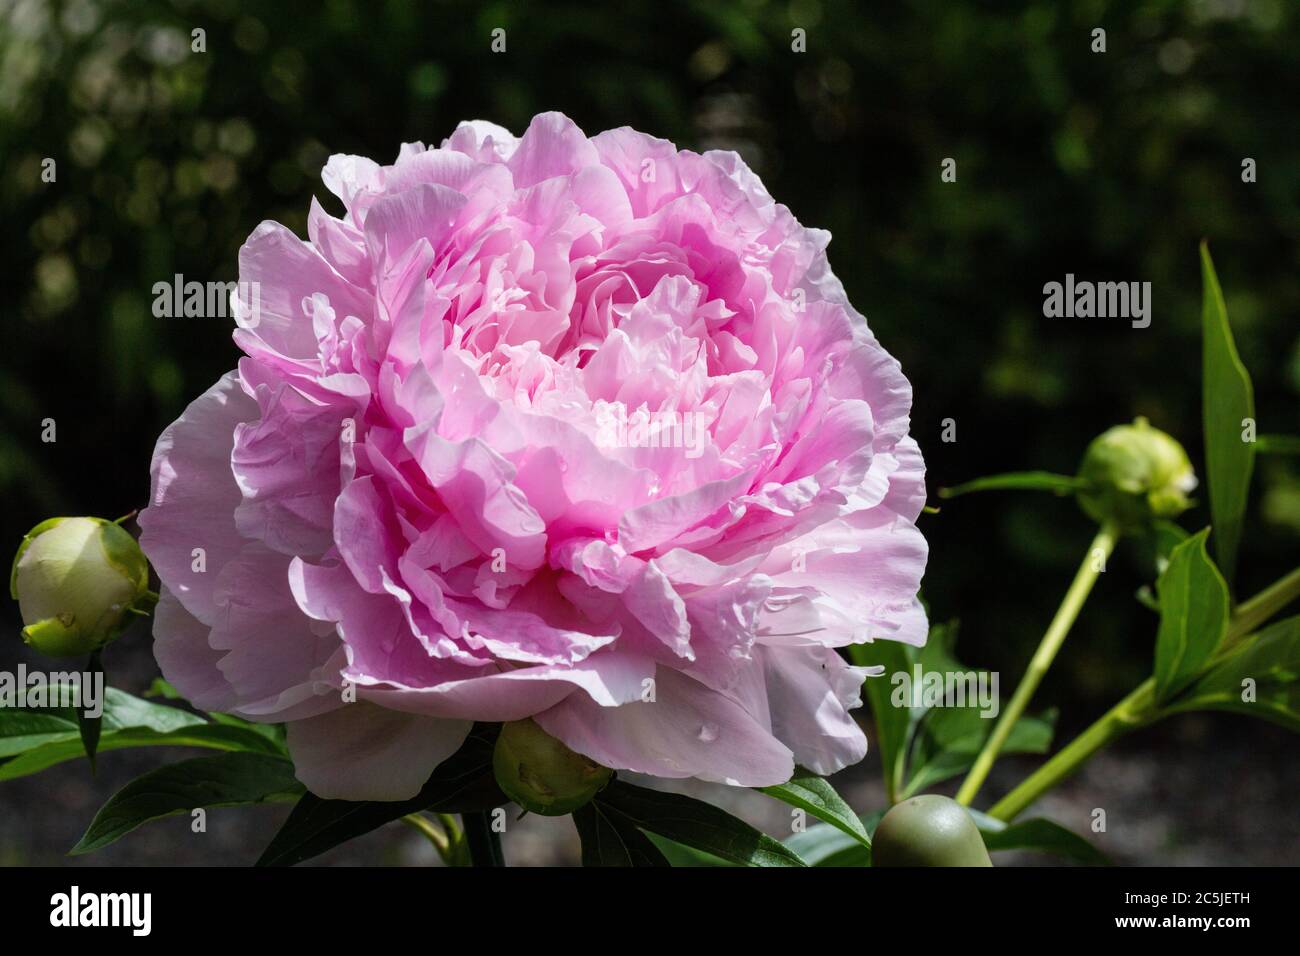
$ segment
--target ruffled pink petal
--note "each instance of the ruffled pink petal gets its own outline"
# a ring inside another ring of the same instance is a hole
[[[526,188],[550,177],[565,176],[599,162],[599,157],[594,147],[572,120],[560,113],[550,112],[535,116],[507,163],[513,175],[516,188]]]
[[[235,524],[242,535],[288,555],[321,555],[331,546],[334,503],[340,492],[340,447],[349,410],[341,405],[320,405],[287,385],[267,397],[260,420],[241,424],[236,429],[230,464],[243,497],[235,512]]]
[[[660,668],[655,677],[654,701],[641,701],[614,708],[602,708],[583,695],[573,695],[557,706],[536,716],[537,723],[572,749],[605,766],[671,778],[692,777],[740,786],[758,787],[786,782],[794,771],[792,751],[739,704],[670,669]]]
[[[242,499],[230,465],[235,428],[259,415],[258,405],[241,390],[237,373],[228,373],[196,400],[159,437],[152,460],[150,505],[138,516],[142,531],[140,545],[164,584],[193,616],[210,627],[215,621],[214,588],[221,569],[238,555],[245,542],[236,529],[235,512]]]
[[[774,735],[790,747],[798,764],[820,775],[829,775],[862,759],[867,751],[867,738],[847,711],[861,705],[860,688],[867,669],[848,666],[831,648],[813,647],[763,647],[760,653],[766,689],[766,701]]]
[[[154,611],[153,652],[164,677],[194,706],[207,711],[228,711],[237,705],[237,695],[224,676],[219,665],[224,652],[211,647],[208,642],[210,628],[188,612],[171,591],[164,585],[160,592],[160,599]]]
[[[546,710],[563,700],[580,697],[597,708],[613,708],[639,699],[654,672],[654,665],[647,657],[624,652],[607,652],[568,666],[548,665],[528,666],[447,680],[432,686],[420,688],[385,687],[372,684],[360,691],[360,696],[392,708],[416,713],[490,721],[520,720]],[[367,679],[363,675],[355,674],[351,677],[360,685]]]
[[[220,573],[213,596],[218,610],[208,642],[214,649],[225,652],[218,666],[237,697],[236,712],[264,720],[291,720],[328,710],[339,683],[338,674],[342,663],[338,637],[333,628],[321,627],[301,613],[294,600],[288,577],[290,558],[252,542]]]
[[[444,146],[464,153],[482,162],[506,162],[518,147],[519,139],[503,128],[491,122],[478,120],[460,122],[451,136],[445,141]]]
[[[246,351],[315,362],[318,357],[318,344],[312,324],[304,311],[303,303],[318,293],[325,295],[336,313],[341,316],[352,315],[368,320],[374,308],[367,295],[336,272],[317,251],[280,224],[268,221],[256,228],[239,252],[242,312],[237,319],[242,333],[238,339]]]

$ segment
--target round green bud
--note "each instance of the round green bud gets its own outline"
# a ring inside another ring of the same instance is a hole
[[[531,719],[504,723],[494,748],[493,765],[496,780],[502,791],[524,810],[547,816],[558,816],[570,813],[589,802],[611,779],[612,771],[571,750],[561,742],[548,734]]]
[[[891,808],[878,824],[872,843],[872,865],[879,867],[924,866],[969,867],[990,867],[992,863],[976,824],[964,807],[948,797],[932,794],[926,794],[907,799]]]
[[[1149,525],[1153,519],[1176,517],[1192,505],[1188,495],[1196,486],[1197,480],[1189,458],[1180,444],[1169,435],[1149,425],[1146,419],[1138,417],[1133,424],[1113,427],[1094,439],[1085,453],[1078,476],[1086,485],[1078,494],[1079,504],[1087,514],[1099,522],[1112,521],[1123,531],[1139,530]]]
[[[129,621],[129,613],[148,596],[148,564],[135,539],[116,524],[96,517],[52,518],[36,526],[22,539],[13,563],[10,585],[11,595],[18,601],[24,625],[22,633],[27,643],[43,653],[57,657],[76,656],[91,653],[113,640]]]

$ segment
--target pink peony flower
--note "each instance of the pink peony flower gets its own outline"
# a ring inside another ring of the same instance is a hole
[[[787,781],[796,763],[826,774],[862,758],[867,742],[851,716],[865,671],[845,664],[834,648],[877,638],[923,643],[927,624],[916,596],[928,549],[914,523],[925,499],[922,456],[908,433],[911,386],[848,302],[825,257],[829,233],[802,227],[733,152],[692,153],[624,127],[589,138],[561,113],[537,115],[521,139],[487,122],[462,123],[439,149],[408,143],[390,167],[357,156],[332,156],[322,178],[346,209],[339,219],[312,202],[306,243],[276,222],[261,223],[240,251],[240,280],[235,341],[246,356],[162,434],[153,457],[151,505],[141,514],[142,544],[163,582],[154,647],[163,672],[197,707],[286,723],[299,778],[320,797],[394,800],[414,796],[435,766],[458,748],[473,722],[532,718],[571,748],[611,768],[756,786]]]

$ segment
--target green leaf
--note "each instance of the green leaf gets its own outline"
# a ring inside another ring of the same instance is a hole
[[[807,812],[842,831],[869,848],[870,840],[858,817],[827,780],[803,768],[796,768],[794,776],[785,784],[760,788],[761,792]]]
[[[202,717],[182,709],[146,701],[114,688],[106,688],[97,753],[139,746],[188,746],[278,754],[284,751],[261,731],[209,723]],[[30,775],[62,762],[83,757],[86,752],[76,709],[69,707],[25,707],[21,708],[0,708],[0,781]]]
[[[923,705],[913,706],[911,700],[900,700],[901,690],[896,680],[900,674],[912,679],[918,663],[923,672],[963,670],[952,654],[958,630],[956,621],[931,626],[926,644],[920,647],[885,640],[849,646],[849,655],[854,665],[884,668],[882,674],[864,680],[863,691],[874,715],[888,798],[891,804],[900,800],[908,778],[908,756],[918,727],[930,709]]]
[[[131,747],[200,747],[224,750],[249,750],[256,753],[283,753],[264,733],[237,727],[221,727],[185,710],[149,702],[109,686],[104,693],[104,713],[100,720],[99,753]],[[76,709],[26,706],[22,708],[0,708],[0,781],[34,774],[60,763],[86,756],[81,726]],[[50,690],[52,697],[70,688],[63,681]]]
[[[224,751],[242,751],[272,755],[283,755],[281,751],[264,737],[241,729],[201,722],[189,727],[164,733],[145,728],[129,728],[118,731],[104,731],[97,748],[99,753],[137,747],[160,746],[195,747]],[[84,757],[84,745],[75,729],[71,734],[61,738],[51,739],[14,757],[0,761],[0,781],[32,775],[63,762]]]
[[[284,758],[260,754],[237,752],[190,759],[167,765],[136,778],[111,798],[98,812],[83,837],[70,852],[74,855],[88,853],[108,845],[146,822],[196,809],[259,803],[301,791],[301,786],[295,778],[292,763]]]
[[[103,709],[103,727],[105,731],[126,728],[147,728],[160,732],[166,732],[187,726],[206,723],[203,718],[187,711],[174,707],[152,703],[112,687],[107,687],[104,694]],[[5,728],[9,720],[26,715],[44,715],[62,720],[69,731],[76,733],[76,713],[73,707],[45,707],[28,706],[20,708],[0,708],[0,737],[5,736]],[[47,698],[55,698],[72,694],[72,683],[60,680],[48,687]]]
[[[887,641],[851,646],[849,652],[855,665],[885,664],[885,673],[865,680],[863,690],[875,717],[888,794],[891,804],[968,770],[996,722],[993,717],[981,717],[981,705],[968,695],[965,707],[930,707],[924,685],[917,686],[917,669],[924,681],[927,675],[936,675],[947,684],[948,675],[961,676],[963,691],[976,691],[979,679],[992,680],[986,673],[962,664],[953,653],[959,629],[954,621],[932,627],[926,644],[920,648]],[[1021,716],[1003,748],[1004,752],[1043,753],[1050,747],[1056,712],[1050,711],[1038,716]],[[963,675],[972,675],[977,683],[972,684]]]
[[[1277,622],[1245,639],[1227,656],[1213,666],[1164,709],[1165,714],[1197,710],[1224,710],[1269,720],[1300,733],[1300,615]]]
[[[923,679],[926,675],[973,674],[977,681],[985,673],[959,663],[954,653],[958,629],[956,621],[932,626],[926,645],[920,648],[889,641],[852,645],[848,652],[855,665],[884,667],[883,675],[867,678],[862,689],[874,716],[888,795],[891,804],[968,770],[996,721],[980,716],[980,705],[934,709],[925,703],[925,694],[908,696],[904,690],[915,685],[918,665]],[[1044,753],[1050,746],[1056,712],[1050,711],[1038,716],[1023,716],[1014,726],[1003,750],[1007,752]],[[906,685],[898,675],[907,675]]]
[[[828,824],[817,824],[800,833],[795,834],[782,842],[810,866],[825,867],[866,867],[871,865],[871,849],[855,838]],[[870,838],[885,812],[881,810],[868,814],[859,815],[859,821]]]
[[[1086,483],[1079,478],[1042,471],[1029,471],[1008,473],[973,480],[955,487],[939,489],[939,497],[947,499],[970,493],[994,490],[1024,490],[1047,491],[1060,495],[1071,494],[1085,487]]]
[[[1203,422],[1207,477],[1217,560],[1225,579],[1230,583],[1234,577],[1256,447],[1255,443],[1242,440],[1243,420],[1255,418],[1253,388],[1249,375],[1238,355],[1228,320],[1225,303],[1207,246],[1203,242],[1200,248],[1203,280]]]
[[[858,666],[883,667],[883,673],[878,676],[865,678],[863,692],[873,716],[888,798],[895,803],[905,784],[906,756],[915,724],[910,707],[895,707],[892,700],[893,685],[891,679],[894,674],[909,672],[918,652],[916,648],[894,641],[883,640],[870,643],[850,645],[848,652],[853,663]]]
[[[80,740],[74,715],[71,720],[57,713],[15,708],[0,708],[0,759],[19,754],[51,742],[66,740],[70,736]]]
[[[967,808],[980,830],[987,849],[992,852],[1016,849],[1037,850],[1093,866],[1111,866],[1113,862],[1089,841],[1055,822],[1039,817],[1009,824],[981,812]]]
[[[629,820],[613,807],[603,804],[597,798],[572,813],[581,840],[583,866],[640,867],[666,867],[671,864],[656,845]]]
[[[912,755],[908,781],[901,796],[905,798],[967,771],[973,763],[995,725],[995,718],[982,717],[978,706],[961,707],[931,710],[920,725]],[[1056,716],[1056,710],[1049,710],[1038,716],[1023,715],[1016,721],[1002,748],[1003,753],[1046,753],[1050,747]]]
[[[809,866],[824,867],[865,867],[871,865],[871,851],[869,847],[838,829],[828,824],[817,824],[800,833],[795,834],[783,841],[787,848],[794,852]]]
[[[1192,681],[1219,648],[1227,629],[1229,596],[1226,583],[1206,551],[1206,540],[1210,531],[1206,529],[1174,547],[1168,566],[1156,583],[1161,615],[1155,650],[1155,695],[1157,703],[1163,703]]]
[[[492,768],[492,753],[499,725],[479,724],[474,727],[460,749],[436,768],[418,795],[410,800],[401,802],[324,800],[309,793],[303,795],[280,830],[257,862],[257,866],[289,866],[303,861],[409,814],[420,812],[457,813],[489,810],[508,802],[497,786]]]
[[[635,786],[616,779],[598,795],[597,800],[615,809],[639,828],[744,866],[804,866],[804,862],[785,846],[717,807],[683,795],[662,792]]]

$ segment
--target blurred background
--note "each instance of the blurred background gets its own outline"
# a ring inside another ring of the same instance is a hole
[[[344,1],[263,3],[215,0],[0,0],[0,260],[5,346],[0,352],[0,542],[10,547],[34,523],[52,514],[120,515],[146,504],[150,453],[159,431],[238,359],[225,321],[154,318],[152,285],[179,273],[199,281],[236,279],[238,247],[261,219],[275,219],[303,234],[311,196],[337,211],[318,174],[329,153],[357,153],[390,163],[402,141],[440,142],[461,119],[487,118],[520,133],[537,111],[560,109],[590,133],[626,124],[692,149],[736,148],[803,223],[832,231],[831,262],[854,302],[915,384],[913,431],[926,453],[931,490],[997,471],[1038,468],[1072,473],[1089,438],[1140,413],[1181,440],[1200,467],[1199,239],[1209,238],[1242,357],[1254,379],[1260,432],[1300,432],[1300,7],[1283,0],[927,2],[645,0],[620,4]],[[1133,736],[1043,803],[1044,812],[1083,832],[1095,806],[1109,809],[1110,832],[1092,837],[1124,863],[1300,863],[1300,752],[1285,731],[1246,718],[1194,715]],[[961,619],[961,659],[1001,672],[1005,692],[1019,676],[1088,543],[1093,527],[1069,500],[1023,493],[960,499],[922,520],[932,551],[924,589],[935,620]],[[1150,558],[1126,544],[1112,562],[1035,704],[1059,706],[1061,743],[1149,674],[1155,619],[1133,596],[1153,575]],[[82,762],[0,786],[0,863],[57,863],[113,788],[176,752],[106,753],[96,780]],[[1300,539],[1300,458],[1259,457],[1237,591],[1246,597],[1296,565]],[[264,808],[214,813],[208,840],[191,840],[183,818],[153,825],[85,862],[249,863],[285,812]],[[1154,320],[1141,331],[1122,320],[1044,319],[1042,286],[1070,272],[1083,279],[1151,282]],[[518,862],[574,862],[577,842],[568,823],[530,820],[507,835],[507,852]],[[432,854],[397,825],[322,858],[323,862],[404,862]],[[136,627],[106,655],[114,683],[139,693],[155,675],[146,627]],[[881,804],[874,753],[843,784],[858,810]],[[24,658],[16,605],[6,601],[0,619],[0,668]],[[1035,760],[1003,760],[985,794],[1003,793]],[[764,798],[742,798],[736,809],[760,824],[785,820]],[[1209,523],[1204,503],[1182,521],[1191,530]],[[957,182],[941,182],[941,162],[957,159]],[[40,440],[45,418],[57,422],[57,443]],[[1243,159],[1256,161],[1257,182],[1242,182]],[[956,442],[939,440],[946,418],[956,420]],[[1091,52],[1097,27],[1106,30],[1106,53]],[[806,31],[806,53],[791,50],[794,29]],[[505,29],[506,52],[490,50],[495,29]],[[56,160],[55,182],[42,181],[44,159]]]

